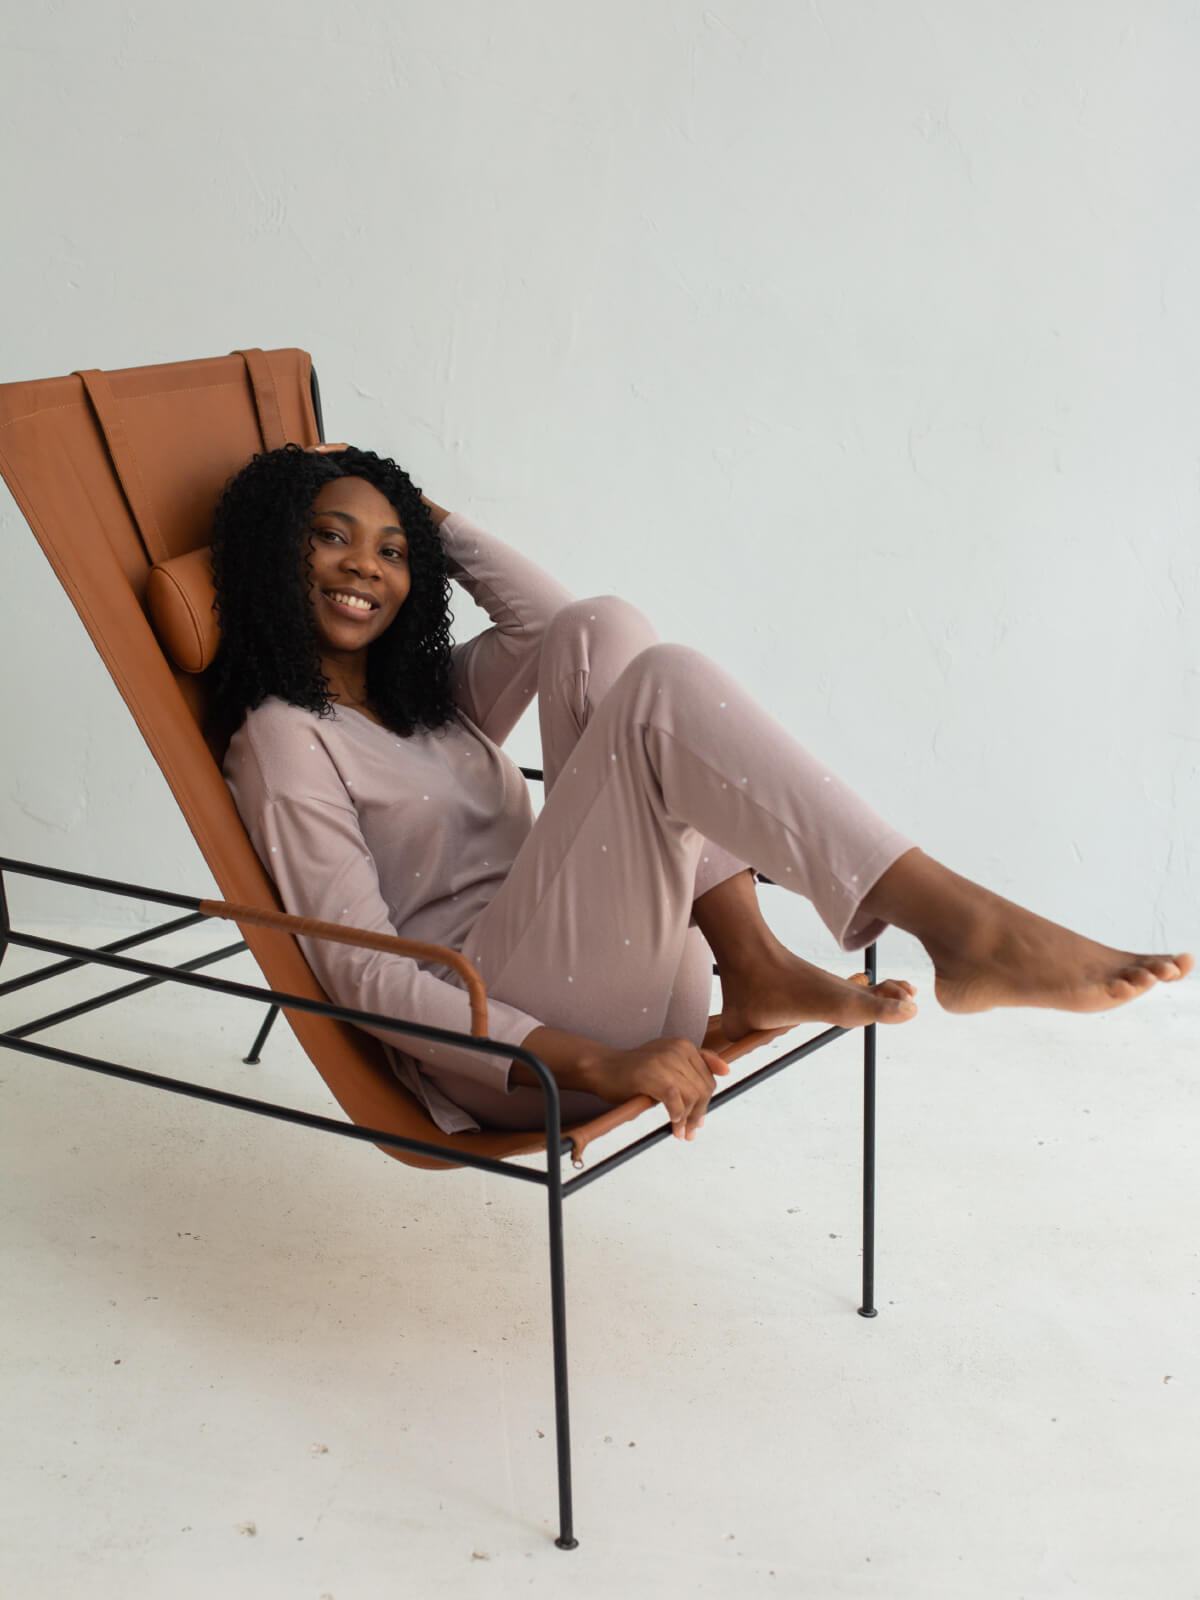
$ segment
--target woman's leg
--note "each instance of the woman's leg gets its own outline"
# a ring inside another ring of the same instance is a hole
[[[889,919],[915,933],[939,962],[939,998],[958,1009],[1017,1002],[1096,1010],[1190,969],[1191,958],[1129,957],[1057,930],[930,862],[798,744],[714,663],[684,646],[654,645],[640,653],[601,702],[556,775],[544,809],[502,888],[463,947],[496,995],[546,1023],[624,1050],[662,1034],[671,988],[680,966],[706,841],[810,899],[843,949],[860,949],[878,937]],[[1055,962],[1064,974],[1047,985],[1042,974],[1049,945],[1028,940],[1005,970],[1021,972],[1021,983],[997,977],[1016,925],[1048,929],[1068,942]],[[907,998],[875,996],[895,1021],[912,1012]],[[807,981],[797,988],[795,1021],[814,1015]],[[541,1103],[536,1091],[518,1090],[531,1101],[524,1126],[538,1125]],[[444,1091],[474,1111],[452,1082],[443,1082]],[[951,966],[958,950],[967,970]]]
[[[723,1009],[721,1023],[725,1037],[733,1041],[754,1030],[794,1025],[802,1021],[824,1021],[847,1027],[908,1020],[916,1014],[913,984],[892,979],[867,987],[864,977],[848,982],[796,956],[777,939],[761,915],[752,875],[748,870],[722,882],[695,901],[694,916],[715,957],[720,971]]]
[[[661,641],[650,623],[636,607],[612,595],[573,602],[555,615],[546,631],[539,664],[538,702],[545,790],[548,795],[595,711],[633,660],[644,650]],[[696,897],[745,868],[745,863],[708,841],[697,864]]]
[[[552,789],[594,713],[636,655],[660,641],[650,622],[637,608],[613,595],[577,601],[557,613],[546,632],[539,667],[538,703],[546,794]],[[712,955],[699,925],[691,925],[684,939],[681,955],[661,1011],[659,1033],[688,1038],[697,1044],[704,1036],[712,1000]],[[719,885],[746,876],[746,863],[708,841],[702,841],[693,887],[693,900],[698,900]]]
[[[861,893],[910,844],[840,786],[711,661],[676,646],[655,645],[639,653],[591,714],[591,719],[556,767],[543,811],[499,892],[463,945],[494,995],[528,1011],[543,1023],[624,1050],[662,1036],[683,1010],[693,1017],[682,1037],[702,1038],[712,984],[706,962],[697,965],[689,981],[696,989],[682,1004],[677,990],[702,871],[720,870],[720,882],[701,892],[699,901],[735,876],[747,882],[742,862],[754,858],[772,877],[810,895],[837,938],[867,944],[882,925],[856,915]],[[496,1105],[480,1103],[470,1084],[435,1074],[440,1089],[481,1119],[499,1126]],[[517,1090],[507,1096],[504,1107],[537,1126],[542,1104],[536,1091]],[[906,997],[874,996],[870,1020],[901,1020],[913,1010]],[[835,1018],[846,1004],[862,1005],[859,988],[836,979]],[[751,778],[764,803],[751,799]],[[857,1010],[848,1025],[868,1019]]]
[[[544,638],[539,667],[538,700],[545,794],[550,796],[594,712],[632,660],[659,639],[650,623],[636,608],[612,595],[573,603],[555,615]],[[649,959],[642,962],[642,990],[630,1012],[636,1035],[629,1044],[660,1036],[687,1037],[697,1043],[704,1037],[712,996],[712,956],[699,927],[690,924],[690,902],[725,880],[748,875],[743,862],[707,841],[699,840],[689,896],[678,903],[683,925],[653,939]],[[438,1086],[486,1127],[530,1128],[542,1125],[543,1101],[539,1090],[523,1087],[489,1088],[452,1074],[432,1074]],[[603,1023],[584,1001],[593,992],[583,979],[595,962],[581,949],[567,960],[581,975],[568,970],[554,1014],[557,1025],[607,1041]],[[490,991],[502,999],[516,987],[496,989],[497,979],[510,985],[520,981],[487,964],[490,951],[498,962],[512,935],[501,939],[485,917],[472,933],[471,956],[481,967]],[[561,918],[570,930],[596,927],[595,918],[609,910],[608,885],[590,878],[586,899],[580,897]],[[609,1105],[594,1095],[561,1091],[563,1123],[585,1120]],[[570,933],[552,932],[553,951],[538,955],[531,964],[543,966],[543,978],[571,947]],[[534,1012],[546,1018],[548,1004]],[[525,913],[516,911],[517,926]]]
[[[935,962],[938,1000],[950,1010],[978,1010],[997,1005],[1026,1004],[1077,1010],[1106,1009],[1192,969],[1191,955],[1140,955],[1103,946],[1047,922],[941,867],[883,821],[803,748],[714,663],[686,647],[656,644],[638,656],[595,712],[539,822],[549,836],[530,852],[525,890],[537,898],[577,841],[572,830],[580,809],[598,816],[599,851],[618,849],[644,873],[643,898],[654,899],[653,849],[670,859],[696,833],[809,899],[844,949],[858,949],[873,941],[890,921],[918,936]],[[638,914],[637,886],[627,883],[615,901],[630,918]],[[795,1021],[812,1017],[811,997],[801,985]],[[623,970],[620,951],[604,946]],[[752,1026],[790,1019],[751,1019]],[[647,839],[638,831],[652,817]]]
[[[756,1028],[776,1025],[756,1018],[776,1015],[782,990],[791,1021],[801,1021],[794,1008],[802,991],[811,1018],[850,1026],[908,1019],[916,1007],[880,1006],[875,996],[906,1001],[913,992],[911,985],[881,984],[870,990],[853,985],[795,956],[773,935],[761,913],[752,873],[741,859],[707,839],[702,841],[694,888],[693,921],[663,1021],[663,1034],[702,1039],[712,999],[712,958],[719,966],[723,1001],[723,1030],[733,1040]],[[594,712],[638,653],[660,641],[648,620],[629,603],[611,596],[577,602],[558,613],[546,634],[539,677],[539,705],[546,790],[553,786]]]
[[[1176,981],[1194,968],[1192,955],[1142,955],[1107,947],[1052,923],[958,875],[915,848],[899,858],[870,889],[863,909],[912,933],[921,941],[935,966],[935,995],[944,1009],[961,1014],[1017,1005],[1090,1012],[1112,1009],[1161,982]]]

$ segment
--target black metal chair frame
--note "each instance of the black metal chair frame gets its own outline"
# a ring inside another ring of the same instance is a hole
[[[572,1147],[562,1136],[558,1086],[546,1065],[528,1050],[380,1015],[202,975],[199,971],[248,950],[241,941],[174,966],[131,958],[123,952],[209,920],[199,898],[0,857],[0,964],[10,944],[60,958],[53,963],[0,985],[0,998],[92,964],[140,976],[96,998],[65,1007],[0,1033],[0,1044],[23,1053],[369,1143],[408,1151],[543,1187],[547,1203],[556,1425],[560,1549],[575,1549],[571,1479],[562,1200],[673,1135],[670,1123],[663,1124],[564,1182],[561,1163]],[[254,1064],[280,1008],[312,1012],[351,1023],[403,1028],[405,1033],[523,1062],[535,1074],[545,1099],[546,1161],[544,1170],[463,1152],[138,1069],[35,1041],[31,1036],[166,982],[173,982],[266,1004],[269,1010],[244,1063]],[[178,908],[188,914],[93,949],[17,931],[11,927],[4,881],[5,872]],[[862,1292],[858,1315],[874,1319],[876,1026],[863,1030]],[[709,1114],[850,1031],[832,1026],[713,1095]],[[319,387],[314,365],[309,383],[319,439],[325,438]],[[877,981],[876,945],[863,952],[868,983]],[[542,780],[540,770],[522,767],[527,779]]]
[[[548,1220],[559,1511],[558,1548],[575,1549],[572,1500],[562,1205],[564,1200],[672,1135],[670,1123],[662,1125],[564,1182],[561,1163],[572,1147],[562,1136],[558,1087],[546,1064],[526,1049],[201,974],[201,970],[247,950],[241,941],[171,967],[124,954],[135,947],[207,921],[199,898],[0,857],[0,963],[10,945],[59,958],[32,972],[0,984],[0,998],[92,964],[136,975],[138,980],[0,1032],[0,1044],[23,1053],[369,1143],[415,1152],[536,1185],[545,1190]],[[544,1095],[546,1113],[545,1168],[532,1168],[411,1139],[115,1063],[34,1040],[32,1036],[165,982],[179,983],[220,994],[266,1003],[270,1009],[245,1062],[254,1063],[280,1007],[306,1011],[353,1023],[398,1027],[415,1036],[521,1061],[535,1074]],[[11,926],[5,889],[5,872],[174,907],[188,914],[94,948],[19,931]],[[874,1318],[874,1241],[876,1028],[872,1024],[864,1031],[862,1301],[857,1314]],[[713,1112],[841,1036],[847,1029],[832,1026],[713,1095],[708,1110]],[[868,981],[876,980],[876,946],[864,952]],[[532,769],[522,769],[529,778],[542,776]]]

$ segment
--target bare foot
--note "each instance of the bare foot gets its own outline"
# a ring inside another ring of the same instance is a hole
[[[732,1042],[755,1030],[789,1027],[804,1022],[823,1022],[848,1029],[873,1023],[903,1023],[917,1014],[914,985],[902,980],[886,980],[869,987],[864,976],[846,981],[780,948],[779,954],[748,969],[721,973],[723,999],[722,1032]]]
[[[1116,1008],[1161,983],[1177,981],[1194,968],[1192,955],[1147,955],[1113,949],[1074,933],[974,885],[976,892],[968,929],[953,941],[935,936],[922,939],[935,965],[935,995],[945,1010],[963,1015],[1005,1006],[1029,1006],[1088,1013]]]

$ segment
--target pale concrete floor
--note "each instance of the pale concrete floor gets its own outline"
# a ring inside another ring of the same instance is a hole
[[[857,1318],[859,1054],[846,1040],[711,1119],[696,1145],[662,1147],[567,1204],[568,1285],[579,1550],[554,1549],[553,1417],[542,1212],[536,1191],[469,1173],[422,1175],[366,1147],[3,1051],[4,1468],[0,1516],[6,1598],[372,1600],[395,1596],[638,1595],[1190,1600],[1200,1595],[1197,1133],[1200,1128],[1200,983],[1191,982],[1099,1019],[1012,1012],[963,1022],[935,1010],[881,1036],[880,1317]],[[58,1030],[64,1045],[324,1111],[333,1103],[282,1027],[258,1069],[239,1065],[256,1022],[250,1006],[162,991]],[[14,996],[0,1018],[30,1016]],[[30,959],[11,952],[5,978]]]

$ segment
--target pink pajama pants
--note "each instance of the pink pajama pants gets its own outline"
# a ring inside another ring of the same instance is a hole
[[[542,647],[538,686],[546,803],[499,892],[476,922],[462,948],[494,995],[556,1027],[623,1049],[666,1035],[703,1040],[711,1001],[711,954],[691,919],[693,900],[749,863],[779,884],[809,899],[844,950],[864,948],[886,926],[859,913],[860,902],[881,875],[911,845],[807,752],[724,671],[694,649],[660,642],[638,610],[613,596],[571,603],[552,619]],[[487,1127],[541,1127],[543,1099],[539,1089],[506,1086],[507,1067],[498,1060],[495,1086],[424,1068],[440,1089]],[[592,1115],[607,1102],[568,1090],[562,1094],[565,1122]]]

